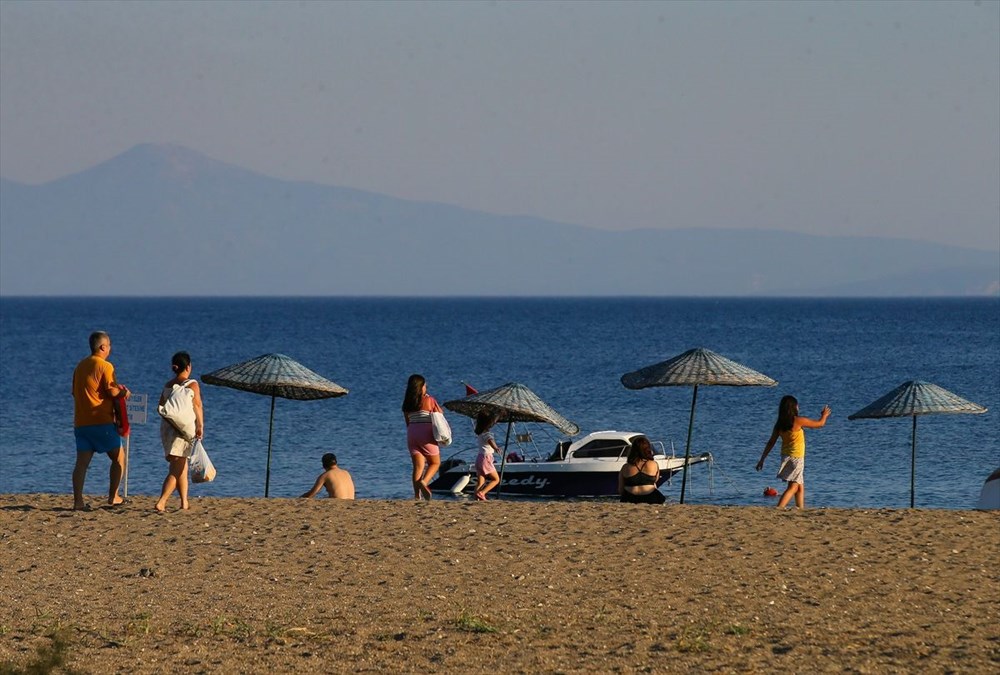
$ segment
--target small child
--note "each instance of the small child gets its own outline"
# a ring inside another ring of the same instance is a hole
[[[478,413],[475,428],[479,450],[476,460],[477,484],[475,494],[477,500],[483,501],[487,500],[486,494],[498,485],[500,481],[494,463],[494,453],[500,451],[490,430],[497,421],[496,415],[485,410]]]
[[[355,490],[352,478],[346,470],[340,469],[337,465],[337,457],[332,453],[325,453],[322,458],[323,472],[318,476],[312,489],[302,494],[300,498],[313,498],[324,486],[330,498],[353,500],[355,496]]]

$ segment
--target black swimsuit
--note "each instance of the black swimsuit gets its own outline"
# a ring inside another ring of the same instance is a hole
[[[620,501],[627,503],[640,503],[661,504],[667,500],[662,493],[657,489],[652,490],[647,494],[633,494],[627,490],[623,489],[620,495]],[[636,475],[623,477],[623,487],[637,487],[650,485],[655,487],[658,479],[658,475],[655,476],[643,473],[640,469]]]
[[[655,486],[659,476],[655,476],[643,473],[641,471],[633,476],[624,477],[623,482],[625,487],[636,487],[648,485],[652,485]]]

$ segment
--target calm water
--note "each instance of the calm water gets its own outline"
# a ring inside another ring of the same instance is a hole
[[[827,428],[808,433],[807,500],[811,506],[906,507],[909,501],[911,419],[848,421],[846,417],[908,379],[929,380],[991,409],[986,415],[933,415],[918,420],[917,506],[961,509],[973,507],[985,477],[1000,464],[1000,311],[997,299],[873,300],[581,299],[1,299],[0,311],[0,492],[69,492],[74,455],[70,377],[75,364],[87,353],[87,334],[100,328],[112,334],[114,362],[121,382],[154,398],[168,378],[171,353],[184,348],[193,355],[195,375],[269,352],[282,352],[350,390],[344,398],[309,403],[277,399],[270,494],[289,498],[307,489],[320,469],[319,456],[331,450],[354,475],[361,498],[410,498],[409,463],[399,405],[408,374],[419,371],[428,378],[430,392],[442,402],[464,396],[462,379],[482,390],[514,380],[523,383],[584,430],[639,430],[684,450],[692,391],[688,387],[627,391],[619,382],[620,375],[701,345],[778,379],[778,388],[700,388],[692,451],[714,453],[716,470],[694,469],[687,498],[692,503],[769,504],[760,494],[766,485],[778,487],[776,451],[760,475],[752,469],[770,432],[779,398],[787,392],[799,398],[803,413],[815,417],[824,403],[834,410]],[[269,398],[205,385],[206,445],[220,473],[215,483],[192,487],[194,496],[263,496]],[[129,494],[156,495],[165,473],[154,410],[148,425],[133,427]],[[108,460],[97,456],[88,475],[87,493],[106,491]],[[458,448],[475,440],[465,420],[451,413]],[[531,429],[544,452],[558,439],[554,431]],[[676,500],[680,480],[663,490]]]

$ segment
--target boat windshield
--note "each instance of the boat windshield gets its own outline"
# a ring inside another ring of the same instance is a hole
[[[555,451],[548,457],[547,461],[557,461],[565,459],[567,451],[572,442],[567,440],[557,443]]]
[[[615,458],[624,457],[627,453],[629,447],[628,443],[620,439],[597,439],[587,444],[575,451],[573,456],[576,458]]]

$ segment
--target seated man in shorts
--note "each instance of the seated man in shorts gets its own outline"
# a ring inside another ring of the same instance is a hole
[[[72,477],[74,497],[74,510],[86,509],[83,492],[87,470],[95,452],[107,454],[111,462],[108,498],[107,504],[113,506],[124,502],[118,493],[124,470],[124,455],[121,438],[114,423],[113,398],[124,394],[127,398],[130,394],[127,388],[115,381],[113,365],[107,360],[111,350],[111,341],[107,333],[99,331],[90,335],[89,342],[91,355],[81,360],[74,371],[72,385],[72,394],[74,398],[74,433],[76,441],[77,455]]]

